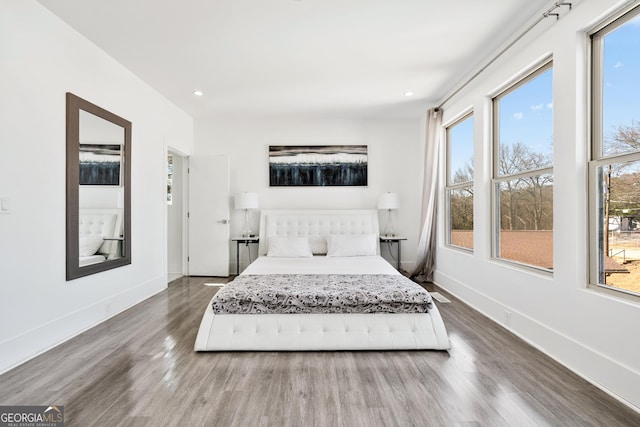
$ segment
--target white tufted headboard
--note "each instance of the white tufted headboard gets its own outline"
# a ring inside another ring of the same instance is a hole
[[[378,211],[371,209],[369,210],[263,210],[260,217],[259,248],[259,255],[266,255],[268,248],[268,240],[270,236],[286,236],[309,237],[312,249],[314,254],[323,254],[327,253],[326,238],[332,234],[379,234]]]
[[[79,235],[97,235],[106,238],[116,238],[121,237],[123,224],[122,220],[123,214],[122,209],[110,208],[112,209],[105,208],[103,209],[79,209]],[[97,253],[103,255],[108,259],[112,259],[121,256],[119,252],[120,245],[115,241],[104,241]]]

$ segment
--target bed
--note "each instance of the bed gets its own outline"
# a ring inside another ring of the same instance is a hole
[[[84,208],[79,210],[79,265],[80,267],[103,262],[107,260],[115,259],[121,257],[120,240],[123,230],[122,213],[122,209],[114,208],[92,209]]]
[[[264,210],[261,214],[258,259],[216,294],[206,307],[193,348],[197,351],[298,351],[321,350],[394,350],[427,349],[445,350],[449,348],[447,332],[437,307],[423,288],[403,276],[380,256],[377,210]]]

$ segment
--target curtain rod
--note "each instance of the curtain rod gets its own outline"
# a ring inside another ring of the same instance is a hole
[[[435,111],[441,110],[442,106],[456,95],[504,54],[508,50],[519,41],[538,24],[545,19],[551,16],[555,16],[558,21],[560,16],[557,10],[563,6],[568,6],[570,11],[572,8],[572,3],[563,1],[557,1],[553,6],[546,11],[535,21],[522,32],[505,47],[501,50],[486,64],[442,101],[435,109]]]

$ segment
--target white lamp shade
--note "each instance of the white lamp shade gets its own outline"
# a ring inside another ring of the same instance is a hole
[[[391,210],[399,208],[399,199],[398,194],[389,192],[381,195],[378,200],[378,209]]]
[[[236,209],[255,209],[259,207],[258,201],[258,197],[257,193],[253,193],[245,192],[246,193],[241,193],[234,196],[234,204]]]

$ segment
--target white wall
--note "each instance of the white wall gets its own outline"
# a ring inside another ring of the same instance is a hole
[[[0,5],[0,133],[0,195],[10,198],[11,214],[0,216],[0,372],[5,370],[156,293],[166,287],[166,238],[164,233],[165,143],[189,154],[193,148],[193,120],[119,64],[40,5],[31,0],[4,0]],[[65,92],[71,92],[127,119],[132,122],[132,265],[68,282],[65,278]]]
[[[79,186],[79,208],[122,208],[124,203],[124,187],[106,187],[86,186]]]
[[[476,173],[474,191],[475,205],[475,252],[471,255],[445,247],[441,237],[438,248],[435,281],[440,285],[601,387],[640,409],[640,301],[587,287],[587,158],[588,152],[586,104],[587,100],[586,62],[587,40],[585,33],[620,3],[612,0],[585,0],[573,3],[573,10],[558,21],[551,19],[541,24],[450,102],[445,107],[445,123],[472,105],[475,113],[475,157]],[[490,95],[538,60],[550,54],[554,57],[554,276],[533,273],[491,260],[490,239],[491,154],[488,127],[490,120]],[[440,230],[444,230],[444,218],[440,210]]]
[[[195,121],[195,155],[228,154],[230,158],[230,181],[231,195],[242,192],[257,192],[261,209],[296,208],[334,208],[338,209],[377,208],[378,195],[389,191],[399,193],[401,207],[398,211],[394,211],[396,230],[409,238],[402,246],[403,266],[408,269],[414,267],[420,211],[420,166],[424,160],[417,155],[424,137],[423,119],[405,120],[373,121],[318,118],[225,118]],[[337,144],[368,144],[368,187],[269,187],[268,160],[268,145],[332,145]],[[231,236],[242,234],[243,212],[232,210]],[[252,230],[258,230],[259,212],[251,212]],[[231,271],[235,271],[235,244],[231,248]],[[241,263],[246,264],[246,251],[241,251]],[[381,217],[382,225],[386,219]]]

